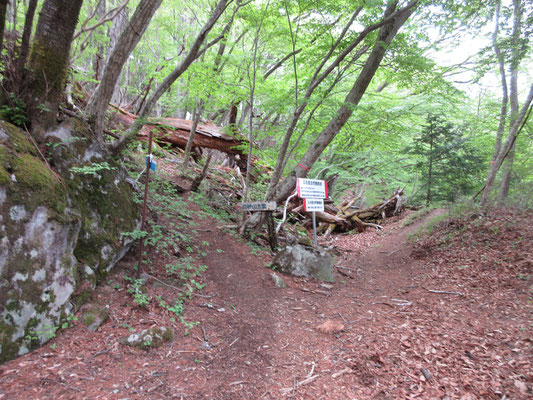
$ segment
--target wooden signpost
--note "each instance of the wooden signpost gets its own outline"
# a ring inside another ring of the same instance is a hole
[[[314,245],[318,246],[317,240],[316,217],[316,212],[324,212],[324,199],[328,197],[328,187],[326,181],[322,180],[299,178],[297,180],[297,192],[299,197],[304,199],[304,208],[306,212],[312,212],[313,231]]]
[[[258,201],[254,202],[242,202],[237,205],[244,211],[248,211],[252,212],[256,211],[267,212],[267,224],[269,239],[269,243],[272,251],[275,251],[277,244],[276,237],[274,229],[274,222],[272,212],[276,210],[277,205],[275,201],[271,201],[265,202]]]

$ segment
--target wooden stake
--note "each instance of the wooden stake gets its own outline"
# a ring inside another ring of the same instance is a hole
[[[146,164],[145,188],[144,195],[142,214],[141,229],[144,232],[145,227],[146,213],[148,196],[149,178],[151,163],[151,158],[152,146],[153,134],[151,130],[149,136],[148,154],[148,158]],[[136,276],[138,278],[140,275],[142,261],[144,248],[144,235],[140,242],[138,260]]]

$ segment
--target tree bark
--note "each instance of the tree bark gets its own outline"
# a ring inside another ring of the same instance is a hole
[[[5,21],[7,16],[7,12],[8,0],[0,0],[0,52],[3,48],[3,39],[5,27]]]
[[[427,191],[426,198],[426,207],[430,207],[429,206],[431,202],[431,190],[432,182],[433,162],[433,139],[431,139],[430,146],[429,156],[428,175]]]
[[[501,150],[496,160],[491,163],[491,167],[485,182],[481,199],[480,204],[483,208],[488,204],[490,196],[495,180],[497,173],[508,153],[514,144],[519,133],[531,111],[531,106],[533,99],[533,83],[530,87],[528,96],[515,122],[509,131],[506,141]]]
[[[416,2],[412,2],[409,6],[395,12],[396,3],[390,3],[385,12],[385,20],[388,20],[379,30],[378,36],[372,51],[363,68],[346,98],[344,104],[339,110],[337,114],[324,129],[319,135],[312,145],[308,148],[301,161],[281,184],[276,187],[270,198],[279,201],[286,198],[293,190],[296,182],[297,177],[304,177],[324,150],[329,144],[345,124],[353,112],[353,108],[358,104],[366,90],[379,66],[385,54],[386,49],[398,31],[407,20],[413,12]]]
[[[85,111],[91,122],[98,141],[103,144],[103,134],[105,115],[114,91],[115,86],[125,63],[141,38],[155,13],[161,4],[163,0],[141,0],[134,14],[125,29],[120,36],[111,53],[107,61],[101,81],[97,88],[91,97]]]
[[[32,122],[32,133],[38,142],[42,140],[46,131],[56,124],[56,116],[65,84],[69,62],[69,55],[75,29],[83,0],[71,0],[67,2],[60,0],[45,0],[39,18],[32,47],[30,66],[32,70],[33,92],[32,104],[30,108],[30,115]]]
[[[513,167],[514,164],[516,141],[512,146],[502,166],[502,171],[498,202],[499,205],[503,205],[509,193],[511,184]]]
[[[193,112],[193,121],[187,142],[184,152],[184,168],[187,168],[189,164],[189,160],[190,156],[193,146],[194,140],[196,133],[197,127],[203,111],[203,102],[202,99],[195,108]]]
[[[20,81],[16,83],[17,86],[21,85],[23,80],[25,79],[25,73],[24,73],[27,60],[29,54],[30,42],[31,35],[36,7],[39,0],[30,0],[26,14],[21,45],[17,60],[17,72],[19,76]]]
[[[509,127],[510,129],[515,122],[519,111],[518,90],[518,69],[520,57],[518,53],[519,51],[519,45],[513,46],[511,51],[512,57],[510,64],[510,92],[509,100],[510,106]],[[503,170],[498,202],[499,204],[503,204],[509,193],[515,154],[515,143],[513,143],[503,164]],[[513,0],[514,9],[513,13],[514,17],[513,29],[511,37],[512,42],[517,44],[519,42],[520,38],[522,14],[521,5],[519,0]]]

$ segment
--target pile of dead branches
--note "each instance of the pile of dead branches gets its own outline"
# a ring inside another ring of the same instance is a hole
[[[362,209],[354,209],[353,205],[357,202],[358,198],[345,200],[337,206],[332,202],[325,202],[324,208],[324,212],[316,212],[317,223],[319,223],[317,230],[318,233],[322,233],[327,237],[333,232],[347,232],[355,230],[362,232],[368,227],[381,228],[380,223],[387,218],[391,217],[400,213],[402,208],[402,196],[404,192],[404,188],[398,188],[391,197],[370,207]],[[308,213],[304,213],[304,207],[302,199],[299,199],[288,208],[292,213],[293,218],[302,220],[310,218]]]

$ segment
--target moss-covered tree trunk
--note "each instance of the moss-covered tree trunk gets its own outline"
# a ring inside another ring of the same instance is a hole
[[[30,115],[32,126],[32,133],[37,140],[42,140],[45,132],[55,125],[58,108],[63,93],[68,70],[70,49],[83,0],[45,0],[39,18],[32,47],[30,63],[32,74],[33,86],[32,104],[30,106]]]

